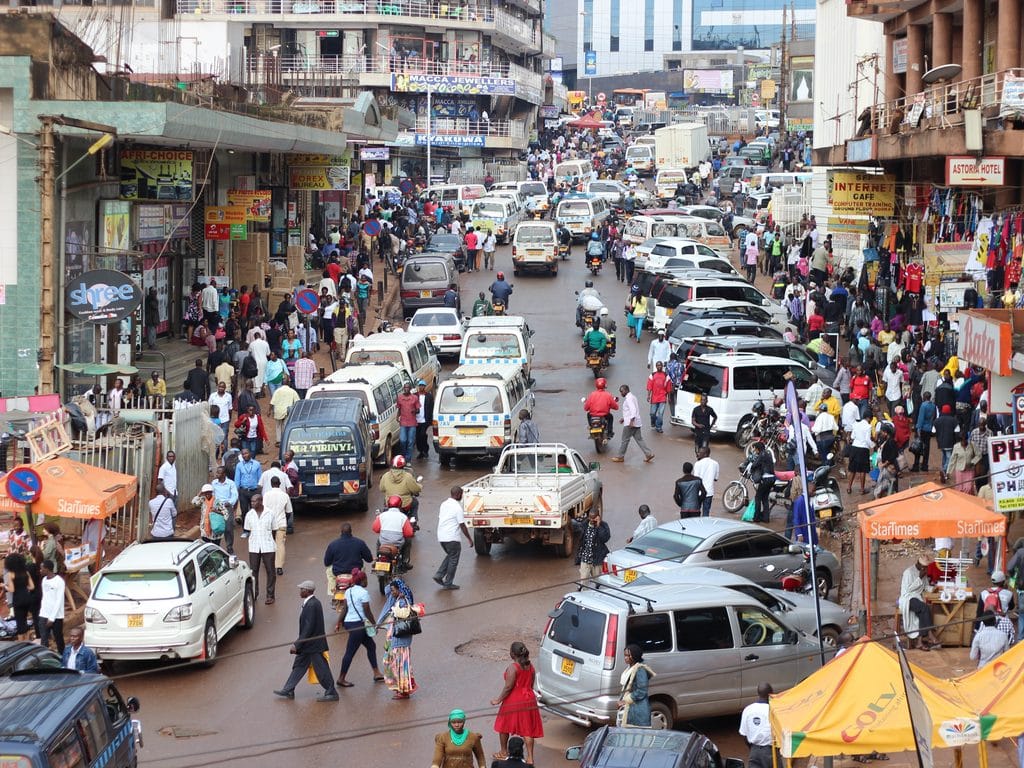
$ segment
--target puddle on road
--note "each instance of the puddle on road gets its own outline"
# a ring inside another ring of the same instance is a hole
[[[158,733],[163,736],[168,736],[179,739],[213,735],[217,735],[217,731],[185,726],[170,725],[159,729]]]

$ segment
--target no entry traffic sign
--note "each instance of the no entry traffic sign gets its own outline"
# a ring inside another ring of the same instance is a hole
[[[308,315],[316,312],[319,305],[319,299],[315,291],[307,288],[299,291],[296,297],[296,308],[301,312]]]
[[[363,231],[371,237],[379,235],[381,231],[381,225],[379,221],[375,219],[368,219],[363,226]]]
[[[6,477],[6,487],[9,498],[18,503],[27,504],[34,502],[39,498],[42,490],[42,482],[39,473],[29,467],[18,467],[11,471]]]

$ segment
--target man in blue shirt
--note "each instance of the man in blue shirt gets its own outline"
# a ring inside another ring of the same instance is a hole
[[[241,516],[245,515],[249,510],[252,496],[259,491],[259,487],[262,470],[260,464],[252,458],[249,449],[242,449],[241,459],[236,467],[234,481],[236,486],[241,508]],[[235,521],[240,523],[241,519]]]
[[[214,497],[217,503],[222,503],[229,512],[226,518],[224,535],[225,547],[229,554],[234,554],[233,547],[233,534],[235,511],[239,498],[238,488],[233,480],[227,478],[225,466],[219,466],[216,471],[216,476],[211,484],[214,490]]]
[[[920,450],[914,453],[915,459],[911,468],[912,472],[923,471],[927,472],[930,453],[930,447],[934,426],[934,422],[937,416],[937,410],[935,405],[932,401],[932,393],[925,390],[922,394],[922,403],[919,405],[914,435],[920,442]]]
[[[371,562],[373,558],[369,549],[365,542],[352,534],[352,527],[349,522],[342,523],[340,536],[329,544],[324,555],[324,567],[331,567],[334,576],[349,573],[355,568],[362,568],[363,562]],[[333,592],[333,584],[331,588]]]

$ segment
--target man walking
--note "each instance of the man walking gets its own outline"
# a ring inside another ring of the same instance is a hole
[[[49,641],[52,636],[58,653],[63,655],[65,648],[65,642],[63,630],[65,606],[65,580],[56,574],[53,560],[44,560],[40,566],[40,570],[42,577],[42,597],[38,613],[39,619],[38,633],[40,645],[46,649],[49,645]]]
[[[227,477],[226,468],[222,465],[217,468],[215,478],[211,483],[215,501],[223,506],[227,513],[225,521],[224,538],[225,549],[230,554],[234,554],[233,544],[234,538],[235,511],[239,498],[238,490],[233,480]]]
[[[496,238],[493,229],[487,232],[483,242],[483,249],[484,269],[489,270],[493,269],[495,256],[496,244]]]
[[[295,656],[291,672],[283,688],[274,691],[275,695],[288,699],[294,699],[294,690],[311,666],[319,683],[324,689],[324,693],[316,700],[321,701],[338,701],[339,697],[329,665],[324,655],[328,650],[322,605],[314,595],[315,583],[311,580],[305,580],[298,585],[300,597],[303,601],[300,614],[298,636],[290,648],[290,653]]]
[[[739,732],[746,740],[750,749],[748,764],[748,768],[772,768],[771,733],[771,728],[769,720],[769,697],[773,692],[773,688],[770,683],[762,682],[757,689],[758,700],[750,704],[742,712]]]
[[[426,390],[427,384],[425,380],[420,379],[417,383],[417,391],[416,396],[419,403],[419,411],[417,412],[416,439],[417,459],[428,459],[429,449],[428,430],[432,423],[434,407],[434,396]]]
[[[719,462],[711,458],[708,446],[704,445],[697,449],[697,461],[693,467],[693,474],[702,480],[705,492],[701,513],[701,517],[709,517],[715,493],[716,483],[719,477],[720,469]]]
[[[399,439],[402,454],[407,462],[411,461],[416,438],[417,420],[420,409],[420,400],[418,396],[413,394],[409,383],[404,383],[402,394],[398,396],[397,402],[400,431]]]
[[[601,575],[601,566],[609,552],[607,543],[610,539],[610,529],[607,523],[603,521],[600,512],[595,508],[591,508],[588,514],[588,518],[585,524],[576,520],[572,521],[574,535],[578,538],[580,543],[576,555],[576,563],[579,568],[580,581],[595,579]]]
[[[717,414],[707,403],[707,395],[703,393],[697,395],[697,404],[691,412],[691,423],[695,441],[695,448],[709,447],[711,431],[717,421]]]
[[[462,503],[463,491],[461,486],[452,486],[450,498],[440,505],[437,532],[438,541],[446,555],[432,579],[445,590],[459,590],[460,586],[453,582],[461,553],[461,533],[472,547],[473,540],[466,526]]]
[[[248,537],[249,562],[254,576],[255,597],[259,596],[260,565],[262,565],[266,573],[267,581],[266,588],[267,594],[265,605],[272,605],[275,601],[275,590],[276,582],[275,559],[276,546],[274,529],[275,521],[274,516],[264,508],[262,494],[257,490],[251,497],[249,511],[245,514],[244,529]]]
[[[275,538],[275,569],[278,576],[283,576],[286,556],[286,543],[287,533],[292,527],[293,510],[291,498],[282,486],[281,478],[275,476],[270,479],[270,487],[263,497],[264,505],[274,520],[273,527]]]
[[[175,501],[167,491],[162,481],[157,481],[156,494],[149,502],[150,522],[150,540],[165,540],[174,537],[177,512]]]
[[[638,402],[635,396],[630,391],[628,385],[623,384],[619,389],[622,400],[622,417],[620,422],[623,426],[623,433],[618,456],[611,457],[613,462],[622,463],[629,443],[633,439],[645,455],[644,463],[649,463],[655,458],[655,454],[649,449],[643,440],[641,432],[641,420]]]
[[[291,407],[300,400],[298,393],[290,384],[290,379],[287,374],[282,377],[282,383],[274,392],[270,402],[272,413],[275,423],[275,436],[276,444],[280,445],[284,430],[284,425]]]
[[[658,433],[663,433],[663,424],[668,394],[672,386],[670,381],[663,369],[663,364],[660,360],[656,362],[656,369],[649,377],[647,383],[647,398],[650,405],[650,416],[652,428]]]
[[[258,492],[262,473],[262,469],[259,463],[252,456],[249,448],[242,448],[241,457],[236,466],[234,476],[234,483],[236,487],[240,504],[240,511],[243,516],[248,513],[253,495]]]
[[[675,481],[673,499],[679,509],[680,519],[701,516],[707,494],[702,479],[693,475],[693,463],[685,462],[682,467],[683,475]]]

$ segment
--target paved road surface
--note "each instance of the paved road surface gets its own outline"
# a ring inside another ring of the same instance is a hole
[[[424,475],[420,530],[413,548],[415,568],[408,578],[417,600],[425,603],[429,613],[411,651],[419,691],[410,701],[394,701],[383,684],[373,684],[365,656],[358,657],[348,677],[356,686],[341,691],[342,704],[315,703],[317,688],[301,684],[294,702],[276,699],[270,692],[282,684],[291,665],[288,646],[295,635],[300,604],[294,584],[309,577],[322,584],[322,553],[345,519],[372,545],[371,516],[344,512],[301,514],[289,542],[287,571],[279,580],[276,606],[259,605],[253,632],[234,631],[219,648],[223,656],[213,669],[133,666],[126,669],[140,676],[123,680],[123,690],[141,699],[146,741],[142,763],[154,766],[244,765],[248,767],[329,764],[429,766],[434,733],[441,731],[448,711],[458,706],[470,714],[470,728],[483,733],[488,756],[498,748],[489,701],[499,692],[510,643],[521,638],[535,653],[548,611],[570,586],[576,571],[571,563],[537,547],[495,546],[490,558],[479,558],[465,546],[457,577],[462,591],[441,592],[430,578],[442,555],[435,538],[436,509],[453,484],[465,482],[489,470],[485,463],[442,469],[434,459],[416,462],[413,470]],[[582,248],[575,246],[573,260],[562,267],[557,278],[526,276],[515,278],[510,312],[527,316],[535,334],[536,416],[543,440],[566,441],[592,458],[579,399],[593,389],[593,375],[581,364],[580,335],[574,324],[574,290],[583,288]],[[605,516],[612,530],[612,547],[621,546],[637,522],[636,506],[647,502],[662,523],[674,517],[670,490],[684,460],[694,458],[690,433],[671,426],[660,436],[645,426],[643,435],[658,457],[648,466],[634,445],[621,465],[601,457]],[[643,401],[648,335],[640,345],[627,340],[620,316],[619,350],[608,375],[611,387],[627,382]],[[563,749],[584,739],[586,730],[545,714],[546,735],[537,748],[537,766],[564,765]],[[698,724],[731,756],[746,756],[736,733],[737,718],[723,718]],[[625,293],[610,265],[595,281],[615,315],[620,315]],[[741,456],[730,441],[713,442],[713,455],[722,463],[722,485],[734,476]],[[463,276],[464,306],[493,280],[492,273]],[[332,641],[331,662],[336,674],[344,647],[340,638]],[[511,277],[508,247],[499,250],[498,263]]]

